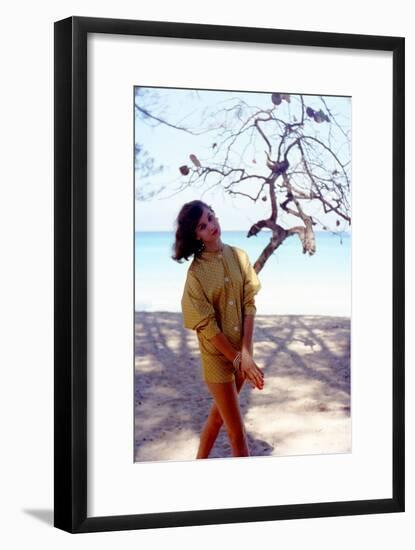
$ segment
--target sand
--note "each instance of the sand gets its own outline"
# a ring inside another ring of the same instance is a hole
[[[251,456],[288,456],[351,452],[350,379],[350,319],[342,317],[257,315],[255,322],[254,358],[265,374],[265,387],[261,392],[245,383],[240,395],[240,402]],[[183,328],[181,314],[166,312],[137,312],[135,322],[135,461],[193,460],[196,454],[200,433],[211,405],[212,399],[202,379],[196,333]],[[211,458],[232,457],[225,429],[222,428],[211,454]]]

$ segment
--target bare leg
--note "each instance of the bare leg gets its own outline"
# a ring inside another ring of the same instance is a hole
[[[207,385],[214,399],[216,406],[225,425],[232,448],[232,456],[249,456],[249,454],[242,417],[240,411],[238,395],[235,382],[223,383],[213,383],[207,382]]]
[[[208,417],[201,434],[199,446],[196,458],[199,459],[204,459],[208,457],[223,424],[223,420],[215,403],[213,403],[210,410]],[[245,379],[241,372],[237,371],[235,375],[235,385],[237,393],[240,392],[244,383]]]

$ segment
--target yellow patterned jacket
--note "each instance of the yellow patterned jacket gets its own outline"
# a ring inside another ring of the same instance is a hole
[[[203,252],[200,257],[195,257],[189,267],[181,301],[184,327],[197,331],[199,346],[201,352],[203,372],[205,380],[221,382],[234,380],[234,370],[232,364],[208,341],[219,332],[223,332],[235,349],[241,349],[242,343],[244,315],[249,314],[256,315],[255,295],[261,288],[260,282],[246,252],[239,248],[224,244],[222,252]]]

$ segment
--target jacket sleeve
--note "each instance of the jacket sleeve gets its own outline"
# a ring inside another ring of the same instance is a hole
[[[256,272],[250,262],[248,255],[244,251],[241,258],[242,262],[242,269],[244,278],[243,303],[243,309],[244,315],[249,315],[247,314],[256,315],[255,296],[261,288],[261,284],[259,280]]]
[[[186,328],[194,330],[202,334],[205,338],[210,339],[220,332],[221,332],[217,324],[214,309],[212,305],[208,300],[199,281],[192,271],[188,271],[187,277],[181,302],[184,326]]]

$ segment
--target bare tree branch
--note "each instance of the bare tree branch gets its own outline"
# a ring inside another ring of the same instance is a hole
[[[341,126],[335,114],[336,109],[330,108],[330,97],[280,94],[274,93],[269,97],[269,107],[250,105],[237,95],[230,96],[226,106],[222,106],[205,116],[200,128],[191,129],[181,124],[173,124],[144,105],[136,105],[136,109],[144,116],[159,123],[195,136],[210,132],[214,135],[212,151],[203,157],[198,151],[184,152],[185,158],[191,157],[193,164],[180,166],[180,170],[185,180],[181,189],[200,184],[204,192],[218,185],[229,195],[257,203],[261,197],[268,215],[252,224],[247,233],[248,238],[258,235],[263,230],[270,230],[270,239],[253,265],[257,273],[263,268],[269,258],[288,237],[295,235],[300,239],[303,253],[313,255],[316,251],[316,240],[313,227],[319,224],[325,230],[339,231],[340,219],[351,225],[350,198],[350,130]],[[315,107],[316,99],[321,100],[324,110]]]

